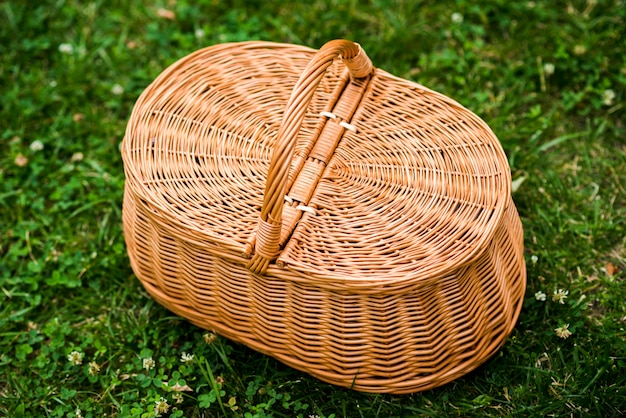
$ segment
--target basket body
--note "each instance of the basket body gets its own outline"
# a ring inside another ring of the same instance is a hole
[[[526,281],[521,223],[511,199],[509,166],[496,137],[479,118],[449,98],[378,69],[349,73],[338,59],[333,61],[312,88],[304,76],[317,52],[300,46],[258,42],[217,45],[195,52],[172,65],[145,90],[133,110],[122,147],[126,176],[123,213],[125,236],[132,268],[149,293],[161,304],[195,324],[246,345],[327,382],[365,392],[409,393],[434,388],[469,372],[493,355],[512,331],[521,307]],[[276,226],[276,251],[263,250],[263,225]],[[309,94],[301,112],[288,110],[301,94]],[[274,203],[268,196],[274,189],[287,200]],[[290,131],[292,148],[280,148]],[[270,181],[277,166],[281,170],[277,184]],[[274,163],[283,153],[289,164]],[[287,124],[299,114],[295,130]],[[265,263],[250,262],[259,254]],[[266,207],[279,204],[277,212]]]

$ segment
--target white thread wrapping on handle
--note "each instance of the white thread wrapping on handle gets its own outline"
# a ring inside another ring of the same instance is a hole
[[[316,213],[315,209],[309,206],[302,205],[298,205],[297,207],[296,205],[296,209],[305,212],[311,213],[312,215],[316,215]]]
[[[334,113],[325,111],[323,111],[319,113],[321,114],[319,115],[324,116],[332,119],[336,119],[337,117]]]
[[[342,121],[338,124],[348,130],[350,130],[356,133],[357,132],[357,128],[355,126],[344,121]]]

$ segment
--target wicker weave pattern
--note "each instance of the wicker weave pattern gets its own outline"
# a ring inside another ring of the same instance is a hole
[[[357,44],[336,40],[318,51],[298,46],[258,42],[219,45],[195,52],[169,67],[142,95],[134,108],[122,148],[127,179],[124,202],[125,236],[133,269],[151,295],[163,305],[201,327],[212,329],[328,382],[368,392],[410,393],[439,386],[472,370],[495,353],[515,325],[526,286],[521,224],[510,196],[510,175],[506,158],[492,131],[475,115],[447,97],[373,67]]]

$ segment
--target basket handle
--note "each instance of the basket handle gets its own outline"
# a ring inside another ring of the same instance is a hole
[[[304,69],[291,94],[284,112],[283,120],[278,132],[277,142],[274,148],[267,177],[262,208],[256,234],[249,244],[255,251],[247,267],[251,272],[258,274],[264,274],[270,262],[276,259],[280,252],[280,240],[285,192],[287,180],[297,136],[303,121],[308,106],[316,90],[326,71],[332,64],[335,58],[340,57],[350,72],[351,78],[362,78],[372,74],[373,68],[370,60],[358,44],[347,40],[333,40],[323,45]]]

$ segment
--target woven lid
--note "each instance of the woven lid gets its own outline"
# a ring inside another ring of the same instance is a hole
[[[172,228],[189,231],[188,238],[223,249],[224,256],[243,263],[243,256],[252,257],[251,270],[261,274],[274,269],[292,269],[329,280],[374,281],[416,280],[437,277],[472,260],[491,238],[510,199],[510,173],[506,157],[495,135],[481,119],[448,97],[369,66],[366,58],[352,65],[353,57],[366,57],[357,44],[348,43],[315,50],[299,46],[261,42],[248,42],[207,47],[173,64],[148,87],[135,106],[127,129],[123,150],[127,178],[140,196],[167,219]],[[270,235],[263,237],[265,249],[259,246],[259,234]],[[265,263],[254,262],[255,257],[265,259]],[[267,247],[267,240],[279,242]]]

